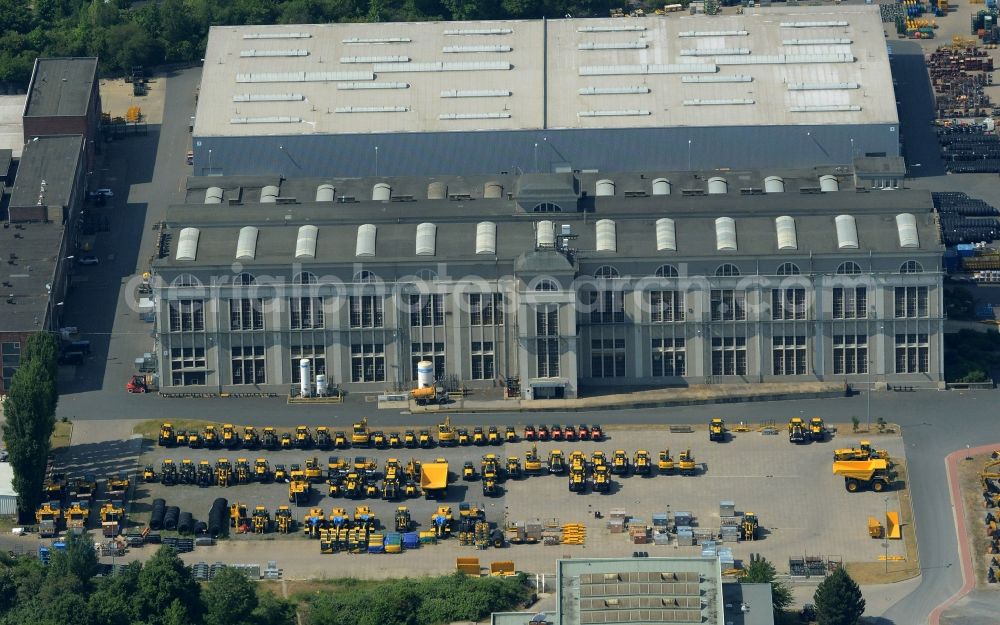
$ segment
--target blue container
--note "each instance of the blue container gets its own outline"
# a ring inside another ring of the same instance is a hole
[[[419,548],[420,544],[419,538],[419,534],[415,532],[410,532],[402,534],[402,544],[405,549],[415,549]]]
[[[970,257],[975,255],[975,245],[971,243],[961,243],[956,246],[956,249],[960,257]]]
[[[982,319],[994,319],[994,311],[992,303],[987,302],[985,303],[981,303],[976,305],[975,310],[975,314],[977,318]]]

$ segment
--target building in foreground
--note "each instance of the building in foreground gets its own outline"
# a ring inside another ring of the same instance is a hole
[[[99,60],[95,57],[71,57],[67,58],[37,58],[35,62],[24,107],[22,120],[23,138],[25,144],[35,137],[57,135],[82,135],[84,139],[87,171],[93,168],[100,140],[101,103],[97,70]]]
[[[372,392],[413,386],[418,361],[432,362],[437,380],[456,386],[494,387],[516,379],[526,398],[573,397],[584,387],[660,387],[702,383],[795,382],[816,380],[936,386],[942,378],[942,247],[927,191],[854,189],[850,170],[820,169],[772,175],[748,171],[702,174],[552,174],[488,177],[324,179],[281,180],[277,177],[191,178],[185,204],[168,208],[162,256],[154,262],[160,381],[165,392],[191,386],[234,392],[283,392],[298,382],[300,359],[345,389]]]
[[[194,129],[194,172],[203,175],[348,176],[529,173],[563,171],[667,171],[730,168],[783,169],[808,165],[849,165],[855,157],[899,156],[898,119],[884,33],[877,6],[751,7],[740,15],[709,16],[675,13],[638,19],[597,19],[246,26],[215,26],[210,31]]]
[[[59,328],[64,300],[75,253],[76,229],[84,194],[84,140],[81,135],[37,137],[31,140],[24,147],[0,232],[0,250],[4,263],[0,268],[3,300],[0,304],[0,357],[2,364],[0,395],[5,393],[20,362],[21,350],[30,335],[37,332],[53,331]]]

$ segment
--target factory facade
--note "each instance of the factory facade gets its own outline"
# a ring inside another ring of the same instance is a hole
[[[740,15],[715,16],[671,14],[640,19],[595,19],[248,26],[215,26],[210,32],[193,136],[194,170],[198,175],[282,175],[286,177],[470,174],[769,168],[850,164],[854,158],[899,156],[898,120],[884,34],[877,6],[750,8]]]
[[[331,386],[369,392],[413,387],[419,361],[431,362],[438,382],[450,387],[495,388],[516,380],[523,396],[537,398],[575,397],[584,387],[668,387],[688,384],[829,381],[936,386],[942,379],[942,251],[927,192],[855,189],[849,172],[821,168],[780,177],[733,171],[724,176],[620,174],[612,176],[551,174],[492,177],[320,179],[282,180],[276,177],[192,178],[187,203],[168,209],[168,244],[154,263],[159,367],[163,391],[283,392],[300,383],[300,360],[307,359],[311,375],[324,374]]]

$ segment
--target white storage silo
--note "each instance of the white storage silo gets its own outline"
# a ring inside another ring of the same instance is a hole
[[[327,376],[324,374],[316,374],[316,395],[319,397],[324,397],[327,393]]]
[[[433,386],[434,382],[434,367],[432,362],[424,360],[417,363],[417,376],[418,388],[424,388]]]
[[[300,371],[300,393],[302,397],[311,397],[311,386],[310,382],[311,378],[311,368],[310,359],[302,358],[299,363]]]

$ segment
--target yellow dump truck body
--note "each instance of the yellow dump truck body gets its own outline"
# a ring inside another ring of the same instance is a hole
[[[869,480],[877,471],[885,471],[888,469],[886,460],[880,459],[871,459],[869,460],[848,460],[834,461],[832,468],[833,473],[840,476],[863,480]]]
[[[444,491],[447,487],[449,465],[446,463],[434,462],[436,463],[425,463],[421,465],[420,474],[420,486],[424,494]]]

